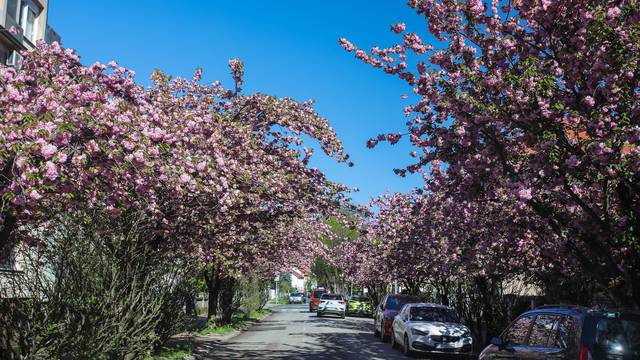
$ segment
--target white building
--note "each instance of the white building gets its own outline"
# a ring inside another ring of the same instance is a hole
[[[291,278],[291,284],[292,288],[296,289],[299,291],[304,291],[305,287],[306,279],[305,275],[303,273],[296,269],[292,269],[290,272]]]

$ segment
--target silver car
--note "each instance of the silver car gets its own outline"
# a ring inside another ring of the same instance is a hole
[[[304,303],[306,299],[303,292],[292,292],[290,293],[289,294],[289,302],[290,304],[299,303]]]
[[[411,303],[405,305],[394,319],[392,325],[391,342],[393,347],[401,346],[404,353],[409,356],[416,352],[433,353],[445,353],[465,355],[471,354],[473,342],[470,330],[460,322],[452,309],[444,305],[424,303]]]

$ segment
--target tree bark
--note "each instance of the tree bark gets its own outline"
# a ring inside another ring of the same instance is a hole
[[[208,297],[208,301],[207,318],[214,321],[216,320],[219,294],[220,290],[220,280],[218,272],[217,274],[217,269],[214,264],[210,269],[205,269],[204,273],[205,281],[207,287]]]

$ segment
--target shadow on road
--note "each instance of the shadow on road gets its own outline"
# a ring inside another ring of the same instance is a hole
[[[268,360],[293,359],[315,360],[334,359],[365,359],[369,360],[384,359],[407,359],[399,350],[392,349],[389,343],[384,343],[373,335],[373,319],[342,319],[338,317],[316,317],[315,313],[309,313],[305,311],[309,316],[302,316],[298,315],[294,318],[267,318],[246,331],[248,336],[241,335],[226,342],[210,341],[199,341],[194,350],[194,356],[198,359],[264,359]],[[436,359],[434,357],[418,356],[424,358]],[[272,338],[268,338],[271,330]]]

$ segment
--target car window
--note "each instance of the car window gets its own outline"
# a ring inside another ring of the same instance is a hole
[[[533,346],[547,347],[549,343],[549,339],[556,338],[557,333],[558,321],[560,320],[560,316],[557,315],[541,314],[536,316],[532,324],[531,331],[529,338],[528,345]]]
[[[460,321],[457,318],[449,309],[420,306],[414,306],[410,308],[410,321],[422,321],[445,322],[452,322],[456,323]]]
[[[351,297],[351,301],[368,301],[368,299],[366,297],[357,295],[355,295]]]
[[[505,332],[503,336],[503,340],[507,343],[514,345],[525,345],[526,341],[527,334],[533,318],[533,316],[526,316],[520,318],[513,323]]]
[[[595,347],[598,353],[605,354],[608,359],[611,355],[624,356],[631,355],[630,359],[640,357],[640,319],[602,318],[597,321],[594,342]]]
[[[316,298],[320,298],[322,294],[326,293],[326,291],[314,291],[313,293],[313,297]]]
[[[343,296],[342,295],[332,294],[326,294],[326,293],[322,295],[320,299],[325,300],[343,300]]]
[[[557,324],[557,331],[556,335],[551,337],[549,341],[549,347],[568,349],[566,348],[572,349],[576,347],[577,334],[578,328],[578,321],[571,316],[564,316]]]
[[[401,297],[389,296],[385,304],[385,309],[394,310],[398,310],[402,308],[405,304],[419,302],[421,301],[420,298],[414,297]]]

